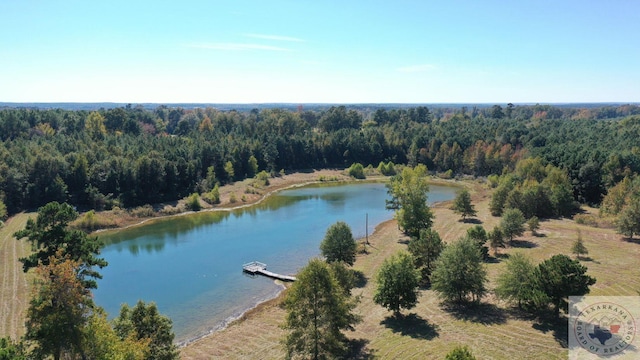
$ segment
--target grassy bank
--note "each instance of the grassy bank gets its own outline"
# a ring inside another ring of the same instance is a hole
[[[418,306],[406,312],[407,317],[400,321],[393,319],[388,311],[374,304],[372,300],[375,289],[374,276],[384,259],[397,251],[405,249],[407,239],[399,232],[395,221],[390,221],[379,226],[370,238],[371,245],[368,254],[359,255],[354,267],[364,273],[368,281],[364,287],[355,289],[354,293],[363,296],[357,311],[363,318],[363,322],[357,325],[355,331],[347,334],[362,348],[362,358],[442,359],[457,344],[467,344],[479,359],[563,359],[567,357],[567,323],[552,321],[541,321],[514,310],[491,295],[484,298],[481,306],[469,312],[453,312],[443,308],[432,290],[421,290]],[[637,295],[640,290],[640,269],[636,266],[640,255],[640,244],[625,242],[611,229],[588,227],[567,219],[555,219],[542,222],[537,237],[527,233],[517,239],[517,246],[501,250],[503,256],[487,264],[490,281],[488,288],[493,290],[497,276],[504,268],[504,259],[514,252],[522,252],[537,262],[559,253],[571,255],[570,250],[579,229],[584,242],[590,252],[588,261],[581,262],[589,268],[589,274],[597,278],[597,282],[592,288],[592,295]],[[279,327],[286,313],[278,306],[280,299],[276,299],[257,308],[229,327],[182,349],[182,359],[206,359],[210,358],[231,359],[252,358],[277,359],[285,357],[280,342],[285,333]],[[436,216],[434,226],[446,242],[454,241],[465,233],[467,229],[476,224],[459,222],[459,216],[449,210],[450,203],[440,203],[433,208]],[[487,230],[491,229],[501,220],[490,215],[488,208],[490,193],[481,184],[466,182],[473,192],[473,201],[478,211],[478,219]],[[587,209],[587,214],[593,213],[594,209]]]
[[[18,338],[25,333],[24,323],[26,310],[29,302],[29,282],[28,277],[22,270],[22,263],[18,262],[18,258],[26,256],[31,251],[26,240],[16,241],[13,235],[15,232],[24,228],[29,217],[36,215],[32,214],[21,213],[10,218],[0,230],[0,337],[4,337],[8,336],[14,339]]]

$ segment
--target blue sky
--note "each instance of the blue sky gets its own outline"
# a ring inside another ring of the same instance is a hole
[[[256,103],[273,102],[302,103],[395,103],[640,102],[640,2],[635,0],[439,1],[272,0],[90,1],[0,0],[0,102],[158,102]]]

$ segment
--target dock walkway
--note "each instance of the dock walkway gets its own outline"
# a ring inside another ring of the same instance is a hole
[[[267,266],[266,264],[255,261],[249,263],[243,264],[243,271],[252,274],[260,274],[272,278],[284,281],[295,281],[297,277],[279,274],[266,270]]]

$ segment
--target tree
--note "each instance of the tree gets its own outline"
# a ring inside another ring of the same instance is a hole
[[[11,340],[12,339],[8,337],[4,338],[0,338],[0,360],[26,360],[27,358],[25,354],[23,342],[16,343]]]
[[[480,225],[476,225],[468,229],[467,230],[467,237],[475,241],[481,254],[483,259],[488,259],[488,255],[489,249],[484,245],[488,239],[488,235],[485,229]]]
[[[23,264],[23,269],[26,273],[30,269],[39,265],[48,265],[52,256],[68,256],[71,260],[79,262],[80,269],[78,275],[86,288],[97,288],[97,282],[86,277],[101,279],[101,274],[94,270],[93,266],[103,267],[108,264],[105,260],[96,256],[100,253],[102,243],[98,241],[97,237],[91,238],[81,231],[68,229],[68,224],[77,218],[78,214],[69,204],[53,202],[39,208],[36,221],[29,219],[24,229],[15,233],[14,238],[19,239],[26,237],[36,250],[30,256],[19,259]]]
[[[446,355],[445,360],[474,360],[476,359],[468,348],[467,346],[456,346],[456,348],[455,348]]]
[[[114,321],[114,330],[121,339],[125,339],[130,338],[144,342],[148,342],[149,350],[147,358],[157,360],[170,360],[179,359],[179,353],[177,347],[173,344],[174,336],[171,319],[159,313],[157,306],[153,303],[146,304],[141,300],[132,308],[125,304],[121,307],[119,316]]]
[[[354,163],[349,167],[348,172],[349,176],[353,177],[357,179],[365,179],[366,177],[364,173],[364,168],[362,164],[358,163]]]
[[[347,337],[340,331],[350,329],[360,320],[352,312],[356,305],[356,301],[352,300],[338,283],[328,264],[318,259],[312,259],[298,274],[297,279],[285,294],[284,305],[287,312],[284,328],[289,331],[283,342],[289,359],[295,357],[316,359],[339,358],[345,355],[347,348]]]
[[[482,263],[483,261],[482,256],[476,242],[468,237],[465,237],[448,246],[444,249],[437,262],[431,277],[432,283],[432,287],[441,297],[446,302],[461,304],[469,301],[469,296],[473,302],[479,301],[486,291],[487,273]]]
[[[227,161],[224,166],[224,170],[226,174],[229,181],[231,182],[234,180],[235,176],[235,172],[233,164],[231,161]]]
[[[584,244],[582,238],[580,230],[578,228],[577,233],[578,233],[576,241],[573,243],[572,248],[571,250],[573,254],[575,254],[578,259],[582,259],[581,258],[582,255],[586,255],[588,254],[588,250]]]
[[[445,246],[438,233],[432,229],[424,229],[420,231],[420,236],[416,238],[411,238],[411,239],[408,245],[408,250],[411,254],[413,256],[415,267],[421,271],[421,278],[423,282],[429,283],[431,274],[435,266],[434,266],[437,259]]]
[[[387,208],[396,210],[396,218],[400,227],[403,228],[405,233],[411,237],[418,237],[420,230],[430,228],[433,221],[433,214],[427,203],[429,187],[426,177],[427,173],[427,167],[421,164],[413,168],[405,168],[401,174],[393,177],[388,185],[388,191],[392,198],[387,204]]]
[[[7,210],[6,206],[2,200],[1,198],[0,201],[0,221],[2,221],[6,220],[7,216]]]
[[[106,128],[104,124],[105,118],[99,113],[94,111],[90,113],[87,117],[85,121],[85,128],[90,137],[94,139],[102,139],[106,133]]]
[[[401,252],[386,259],[381,266],[376,278],[377,286],[374,296],[374,302],[394,312],[394,316],[398,317],[402,308],[409,309],[414,308],[417,302],[418,288],[420,279],[420,275],[419,271],[415,269],[411,255],[405,252]]]
[[[537,216],[532,216],[527,222],[528,227],[531,232],[531,234],[535,236],[537,233],[538,228],[539,230],[539,220]]]
[[[320,245],[321,252],[328,262],[341,261],[351,266],[354,263],[355,259],[357,245],[353,237],[350,227],[345,222],[339,221],[330,226],[323,240]]]
[[[489,244],[491,248],[494,252],[494,256],[498,254],[498,249],[499,247],[503,247],[505,246],[503,233],[499,226],[495,226],[493,230],[489,232],[487,236],[489,240]]]
[[[84,332],[84,355],[89,359],[111,359],[144,360],[149,351],[149,347],[150,339],[138,339],[132,334],[123,339],[114,330],[107,319],[107,314],[102,308],[96,307],[91,315],[88,319]]]
[[[452,210],[456,213],[461,215],[464,222],[467,217],[471,217],[475,216],[477,212],[471,202],[470,192],[466,189],[464,189],[458,193],[455,198],[453,204]]]
[[[517,209],[510,208],[510,209],[505,210],[501,221],[500,226],[505,237],[508,238],[510,243],[512,243],[514,237],[522,235],[524,232],[524,226],[525,220],[523,215],[521,211]]]
[[[624,207],[616,220],[616,226],[618,233],[622,234],[630,239],[635,235],[640,233],[640,197],[631,200],[629,204]]]
[[[258,164],[257,160],[255,156],[251,155],[249,158],[248,163],[248,170],[247,177],[254,177],[258,172]]]
[[[524,305],[533,303],[535,299],[540,297],[540,294],[536,293],[534,273],[536,268],[529,258],[519,252],[515,252],[510,256],[505,265],[505,270],[498,276],[495,292],[499,298],[513,303],[517,303],[518,308],[523,308]]]
[[[79,278],[81,264],[77,261],[62,256],[59,250],[57,257],[51,256],[45,265],[39,264],[36,272],[39,284],[34,288],[34,292],[27,314],[25,339],[33,341],[35,345],[34,353],[37,357],[44,358],[50,355],[56,360],[60,359],[66,354],[81,354],[83,350],[83,330],[93,305],[92,301]]]
[[[535,276],[536,287],[548,297],[549,301],[554,307],[555,314],[558,315],[561,308],[567,311],[568,304],[566,300],[567,296],[580,296],[589,293],[589,286],[595,284],[596,279],[590,276],[586,275],[587,268],[579,263],[577,260],[572,260],[567,255],[558,254],[550,258],[539,264],[535,271]]]

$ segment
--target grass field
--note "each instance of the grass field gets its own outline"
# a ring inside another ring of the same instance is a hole
[[[422,290],[417,308],[405,312],[405,319],[395,320],[388,311],[373,303],[375,273],[385,258],[398,251],[406,249],[406,239],[398,230],[394,220],[380,226],[369,240],[373,243],[367,254],[358,256],[354,268],[363,272],[368,280],[365,287],[354,289],[354,293],[363,296],[357,310],[364,320],[349,335],[356,347],[361,347],[359,358],[400,359],[441,359],[458,344],[468,345],[478,359],[567,359],[567,322],[542,321],[518,312],[489,294],[478,308],[468,312],[450,311],[443,308],[433,290]],[[488,288],[493,290],[497,275],[504,269],[504,258],[516,251],[523,252],[537,263],[555,254],[562,253],[568,255],[580,229],[583,240],[589,251],[588,260],[581,262],[589,268],[588,273],[598,279],[592,290],[591,295],[638,295],[640,288],[640,244],[625,241],[611,229],[595,228],[577,224],[570,219],[543,221],[537,237],[527,233],[517,239],[517,246],[500,250],[503,257],[487,264],[490,281]],[[235,359],[250,358],[277,359],[285,357],[279,341],[285,334],[279,327],[286,313],[278,306],[280,300],[276,299],[257,308],[229,327],[182,349],[182,359]],[[454,241],[475,224],[458,222],[459,216],[448,209],[449,203],[436,205],[434,227],[447,242]],[[489,194],[480,184],[472,184],[473,200],[479,214],[477,218],[488,231],[500,221],[488,212]]]
[[[28,254],[29,250],[29,245],[25,240],[17,241],[13,238],[13,233],[24,228],[29,216],[35,216],[35,214],[27,214],[21,213],[11,218],[6,222],[4,227],[0,228],[0,337],[4,337],[8,336],[16,339],[24,334],[24,320],[29,298],[29,284],[27,275],[22,270],[22,265],[17,259]]]
[[[372,246],[368,248],[368,253],[359,255],[353,268],[363,272],[368,280],[363,287],[354,289],[354,294],[363,296],[357,310],[364,320],[349,335],[355,346],[361,349],[359,357],[363,359],[441,359],[457,344],[467,344],[478,359],[563,359],[567,357],[566,342],[566,324],[541,321],[519,313],[490,295],[483,299],[483,305],[471,312],[453,312],[443,308],[432,290],[422,290],[417,307],[406,312],[403,320],[393,319],[390,313],[372,301],[375,288],[374,277],[383,260],[397,251],[406,249],[407,239],[400,233],[394,220],[379,226],[370,238]],[[571,246],[577,237],[579,229],[589,253],[586,261],[581,262],[589,268],[589,274],[597,278],[597,282],[592,288],[591,295],[639,295],[640,289],[640,244],[622,240],[612,229],[589,227],[567,219],[542,221],[538,237],[528,233],[516,239],[517,247],[501,249],[502,258],[486,264],[490,279],[489,290],[493,290],[496,278],[504,268],[504,257],[516,251],[522,252],[537,262],[559,253],[570,255]],[[284,355],[280,341],[285,333],[280,327],[286,313],[278,306],[282,298],[276,298],[252,310],[226,329],[215,333],[181,349],[182,359],[282,359]],[[29,297],[29,281],[17,259],[28,252],[26,241],[16,241],[11,234],[23,228],[28,217],[36,214],[20,214],[11,218],[0,231],[0,337],[9,336],[16,338],[24,333],[24,317]],[[449,204],[444,203],[434,206],[435,219],[434,227],[446,242],[454,241],[475,224],[459,222],[459,216],[448,209]],[[472,191],[472,198],[478,212],[477,220],[489,231],[500,219],[489,215],[488,206],[490,194],[482,184],[466,182]],[[586,209],[587,213],[597,214],[597,210]]]

